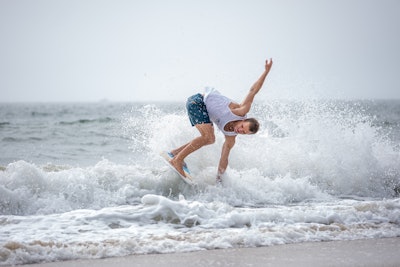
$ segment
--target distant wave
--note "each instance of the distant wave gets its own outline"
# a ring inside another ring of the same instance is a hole
[[[52,114],[53,113],[44,112],[32,111],[31,114],[32,117],[40,117],[51,116]]]
[[[4,142],[15,142],[32,141],[42,141],[43,139],[44,138],[36,137],[20,138],[8,136],[1,139]]]
[[[13,137],[5,137],[1,140],[4,142],[16,142],[20,141],[20,139]]]
[[[105,118],[91,119],[82,119],[71,121],[62,121],[58,123],[61,125],[68,125],[81,124],[98,123],[107,123],[113,121],[113,119],[109,117],[103,117]]]

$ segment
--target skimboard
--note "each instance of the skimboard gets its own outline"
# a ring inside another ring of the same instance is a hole
[[[184,164],[183,169],[185,176],[181,175],[170,163],[169,160],[173,158],[173,154],[169,152],[165,151],[162,151],[160,154],[166,162],[168,166],[176,172],[183,181],[190,185],[196,185],[196,184],[190,174],[190,172],[186,164]]]

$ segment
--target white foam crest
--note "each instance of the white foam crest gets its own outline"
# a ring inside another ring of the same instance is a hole
[[[103,159],[94,166],[84,168],[76,167],[64,168],[60,171],[45,171],[40,167],[24,161],[19,161],[8,165],[6,169],[0,173],[0,214],[44,214],[59,213],[82,208],[98,209],[109,206],[139,203],[142,196],[149,193],[155,193],[168,195],[172,189],[178,190],[178,180],[167,180],[173,178],[162,169],[154,169],[143,167],[139,165],[119,165]],[[164,182],[170,185],[164,187]]]
[[[227,185],[229,189],[233,191],[236,201],[243,201],[242,205],[248,206],[257,205],[262,206],[268,204],[284,204],[314,200],[325,201],[330,199],[329,195],[325,194],[316,186],[311,183],[310,182],[308,177],[296,178],[288,174],[282,177],[281,176],[270,178],[272,177],[265,176],[257,169],[250,169],[238,172],[233,170],[229,172],[224,180],[224,185]]]
[[[46,171],[47,167],[43,168],[24,161],[19,161],[8,165],[5,171],[0,172],[0,206],[1,214],[9,214],[20,215],[61,213],[77,209],[98,209],[114,206],[139,203],[143,196],[150,193],[177,198],[179,193],[185,193],[189,199],[196,199],[211,202],[216,200],[223,201],[231,205],[262,206],[272,203],[289,203],[313,199],[323,199],[318,189],[310,184],[306,178],[294,180],[289,176],[272,179],[262,176],[258,169],[238,172],[230,169],[224,180],[224,186],[215,187],[215,167],[208,167],[199,171],[199,184],[196,188],[189,186],[182,182],[158,156],[158,167],[152,167],[137,165],[121,165],[105,160],[100,161],[94,166],[84,168],[72,167],[54,168],[58,171]]]

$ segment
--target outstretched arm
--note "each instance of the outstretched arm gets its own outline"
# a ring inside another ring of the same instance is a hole
[[[236,136],[225,136],[225,141],[222,147],[222,149],[221,156],[218,168],[218,172],[217,181],[220,182],[221,180],[221,176],[225,171],[228,165],[228,160],[230,151],[234,145]]]
[[[272,59],[268,60],[267,59],[265,65],[265,69],[264,71],[257,81],[254,83],[249,92],[242,103],[232,110],[233,113],[239,116],[245,116],[249,111],[253,102],[255,96],[259,91],[261,89],[264,82],[271,68],[273,63]]]

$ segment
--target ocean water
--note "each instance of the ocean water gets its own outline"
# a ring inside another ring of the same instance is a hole
[[[158,152],[173,149],[197,136],[196,129],[191,127],[184,110],[184,103],[30,103],[0,104],[0,265],[21,264],[78,259],[115,257],[133,254],[168,253],[225,248],[266,246],[313,241],[346,240],[400,236],[400,100],[371,101],[270,101],[255,104],[251,114],[261,121],[260,133],[250,136],[239,136],[230,156],[229,167],[220,186],[215,185],[216,171],[224,136],[216,130],[216,144],[205,147],[188,157],[186,161],[199,185],[192,187],[186,184],[163,162]]]

